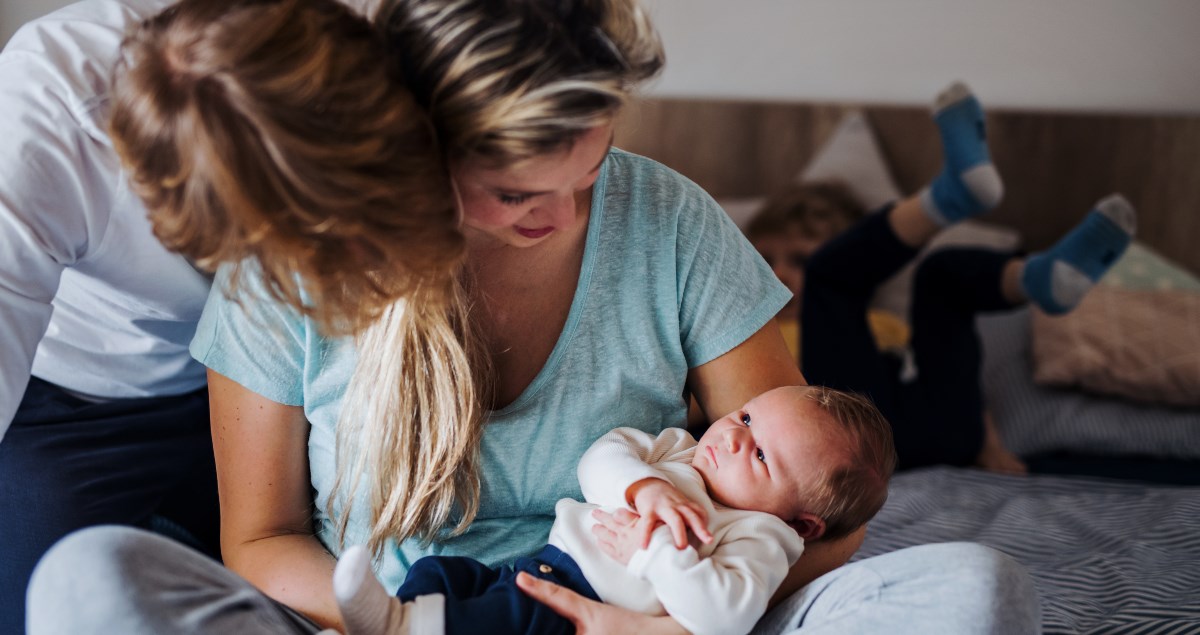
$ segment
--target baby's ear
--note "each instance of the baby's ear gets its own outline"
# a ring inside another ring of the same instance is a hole
[[[798,516],[787,523],[801,536],[805,542],[810,542],[818,540],[825,533],[826,527],[825,521],[816,515],[807,512],[803,512]]]

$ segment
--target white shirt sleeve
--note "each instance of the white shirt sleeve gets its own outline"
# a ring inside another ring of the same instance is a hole
[[[695,635],[741,633],[748,633],[766,610],[770,598],[789,572],[789,558],[784,546],[801,540],[794,530],[781,520],[766,514],[756,514],[730,526],[724,534],[715,538],[721,542],[708,558],[700,558],[696,548],[676,549],[668,529],[661,526],[653,533],[650,548],[635,553],[628,566],[630,573],[648,581],[665,609],[680,625]]]
[[[696,443],[683,428],[669,428],[657,436],[652,436],[642,431],[631,428],[616,428],[603,436],[591,446],[581,459],[577,471],[582,491],[587,502],[608,507],[627,507],[626,492],[631,485],[646,478],[656,478],[671,481],[653,466],[658,462],[675,460],[681,454],[694,448]]]
[[[0,143],[0,343],[0,440],[4,435],[26,389],[35,352],[49,324],[54,299],[63,270],[85,256],[88,246],[102,239],[116,176],[111,167],[111,151],[99,144],[81,125],[78,116],[87,105],[73,100],[52,67],[50,58],[10,48],[0,55],[0,121],[4,121],[4,133]]]

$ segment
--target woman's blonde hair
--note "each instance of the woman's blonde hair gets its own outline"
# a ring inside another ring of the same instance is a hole
[[[429,302],[445,304],[427,289],[445,287],[466,249],[457,225],[448,176],[427,118],[404,86],[398,64],[388,64],[384,40],[370,22],[334,0],[184,0],[138,26],[127,37],[113,88],[110,133],[135,190],[148,207],[155,234],[165,245],[209,270],[222,263],[256,259],[270,293],[316,319],[329,334],[356,332],[422,285]]]
[[[638,0],[385,0],[377,17],[397,57],[402,60],[414,95],[429,113],[450,159],[481,158],[502,165],[563,149],[589,129],[609,122],[639,83],[657,74],[665,62],[661,42]]]
[[[663,63],[661,43],[636,0],[385,0],[377,18],[418,102],[427,109],[449,161],[479,158],[501,166],[566,148],[589,129],[610,121],[636,84],[656,73]],[[331,516],[340,508],[339,537],[344,542],[354,494],[366,478],[372,515],[368,543],[377,555],[386,540],[419,537],[426,541],[463,532],[478,512],[480,485],[478,454],[486,408],[492,403],[491,380],[485,346],[471,320],[469,279],[462,273],[452,286],[449,305],[426,304],[415,298],[395,306],[360,337],[357,367],[348,388],[338,430],[337,484],[329,505]]]

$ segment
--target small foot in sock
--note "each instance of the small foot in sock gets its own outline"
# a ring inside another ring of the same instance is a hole
[[[987,211],[998,205],[1003,195],[1003,185],[998,172],[991,160],[986,138],[984,113],[980,104],[968,87],[961,83],[954,83],[940,94],[935,102],[933,117],[940,135],[943,149],[943,168],[933,182],[920,193],[922,208],[938,225],[945,226]]]
[[[343,552],[334,571],[333,584],[335,597],[341,611],[347,635],[402,635],[408,631],[404,614],[408,607],[389,594],[375,577],[370,565],[371,561],[369,552],[363,546],[353,546]]]
[[[1083,221],[1050,248],[1027,258],[1021,277],[1021,283],[1025,296],[1035,305],[1048,314],[1057,315],[1068,312],[1078,304],[1086,294],[1124,253],[1136,233],[1137,216],[1131,204],[1117,193],[1099,201]]]

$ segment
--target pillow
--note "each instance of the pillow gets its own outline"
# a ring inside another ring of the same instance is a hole
[[[804,169],[796,177],[797,182],[838,181],[845,183],[852,194],[865,209],[872,210],[901,197],[901,193],[895,182],[874,134],[863,112],[855,110],[844,116],[830,137],[824,142]],[[765,197],[719,199],[718,203],[743,231],[765,202]]]
[[[1150,290],[1098,285],[1068,314],[1052,317],[1038,311],[1033,312],[1033,341],[1034,381],[1044,385],[1081,388],[1096,393],[1119,396],[1139,401],[1179,406],[1200,406],[1200,292],[1176,289]]]
[[[1057,452],[1102,456],[1136,456],[1191,460],[1200,459],[1200,409],[1157,405],[1037,384],[1033,379],[1031,345],[1032,310],[1023,308],[1015,311],[980,316],[977,320],[984,353],[982,380],[986,402],[1005,445],[1020,456]]]
[[[798,177],[798,181],[805,182],[837,180],[845,183],[855,197],[868,210],[876,209],[892,201],[898,200],[902,195],[894,180],[871,127],[864,113],[856,110],[845,115],[832,135],[817,152]]]
[[[1157,289],[1162,290],[1171,289],[1188,290],[1200,292],[1200,279],[1166,259],[1142,243],[1135,241],[1129,247],[1124,254],[1101,280],[1102,285],[1144,290]]]

